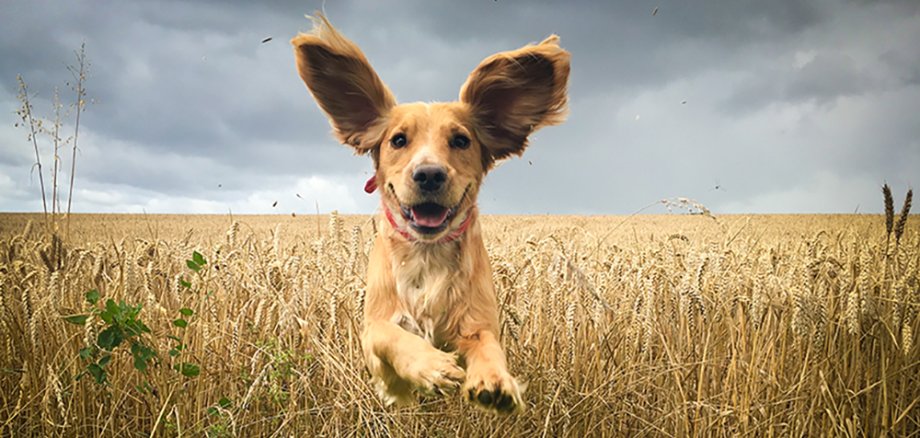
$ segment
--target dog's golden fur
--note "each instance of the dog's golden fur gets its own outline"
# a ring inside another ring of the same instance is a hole
[[[569,53],[559,47],[555,34],[540,43],[487,57],[471,74],[461,89],[459,102],[397,104],[395,98],[374,71],[358,47],[342,35],[322,16],[315,18],[313,32],[292,38],[298,72],[328,118],[338,139],[361,153],[370,153],[376,169],[375,184],[380,190],[382,207],[377,236],[368,264],[363,345],[368,369],[382,397],[388,402],[406,403],[414,399],[413,391],[440,392],[462,385],[470,401],[488,409],[508,412],[522,408],[522,387],[509,372],[499,338],[498,309],[489,260],[481,234],[476,203],[480,182],[497,160],[522,153],[531,134],[542,126],[562,123],[566,112]],[[429,229],[410,223],[409,208],[428,201],[444,211],[439,228]],[[421,191],[412,174],[422,165],[443,168],[446,180],[437,193]]]

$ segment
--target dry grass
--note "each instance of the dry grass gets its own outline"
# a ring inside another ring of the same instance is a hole
[[[503,338],[512,371],[528,384],[524,414],[495,417],[472,408],[457,396],[424,399],[418,408],[393,409],[382,406],[369,385],[358,342],[366,256],[374,230],[367,217],[235,217],[136,216],[96,215],[75,217],[70,236],[56,243],[38,231],[41,216],[2,214],[0,222],[0,435],[6,436],[700,436],[920,436],[920,350],[911,340],[918,328],[920,235],[915,220],[908,221],[902,236],[888,248],[885,218],[878,216],[766,216],[710,218],[698,216],[639,216],[631,218],[483,217],[502,311]],[[81,327],[63,322],[62,316],[86,311],[84,292],[97,288],[104,297],[144,305],[141,317],[152,330],[161,361],[143,374],[133,369],[129,353],[118,353],[108,365],[109,383],[102,387],[88,378],[74,381],[84,366],[76,352],[97,338],[100,320]],[[171,368],[169,334],[179,333],[170,323],[183,306],[196,310],[184,335],[187,357],[202,366],[199,377],[185,378]],[[205,274],[193,277],[184,262],[196,249],[209,260]],[[178,285],[181,279],[192,279],[194,293]]]

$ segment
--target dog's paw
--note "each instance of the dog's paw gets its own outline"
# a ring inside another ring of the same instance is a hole
[[[492,410],[504,413],[511,413],[520,411],[523,407],[522,394],[525,388],[517,382],[517,380],[504,370],[482,370],[478,372],[470,371],[463,390],[471,403],[488,410]]]
[[[459,388],[465,377],[465,372],[458,364],[456,355],[438,350],[432,349],[414,360],[410,367],[410,379],[418,391],[428,394],[444,394],[449,393]]]

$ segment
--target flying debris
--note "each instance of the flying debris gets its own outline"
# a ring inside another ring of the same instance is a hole
[[[274,38],[272,37],[266,37],[260,42],[263,44],[264,44],[271,41]]]
[[[277,206],[278,202],[279,201],[274,201],[274,203],[272,205],[273,208]]]
[[[303,199],[299,193],[297,193],[296,196],[298,198]]]
[[[218,184],[218,188],[222,188],[222,184]]]
[[[533,164],[531,160],[528,160],[529,165],[531,165],[532,167]]]
[[[296,216],[295,212],[292,212],[291,215],[292,217],[296,218]]]
[[[652,16],[656,16],[658,12],[659,7],[655,7],[652,11]]]
[[[688,102],[685,100],[684,100],[680,103],[683,105],[684,105]]]

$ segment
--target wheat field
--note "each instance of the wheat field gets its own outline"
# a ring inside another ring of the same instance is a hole
[[[484,216],[482,220],[501,308],[502,336],[512,372],[527,384],[525,411],[508,417],[473,409],[460,395],[421,398],[417,407],[384,407],[370,388],[359,345],[364,273],[375,226],[368,216],[232,216],[78,215],[53,238],[46,230],[41,215],[0,213],[0,436],[418,436],[422,437],[473,436],[920,436],[920,350],[912,340],[918,328],[920,233],[914,216],[896,237],[883,215],[569,217],[565,216]],[[124,343],[110,337],[118,323]]]

